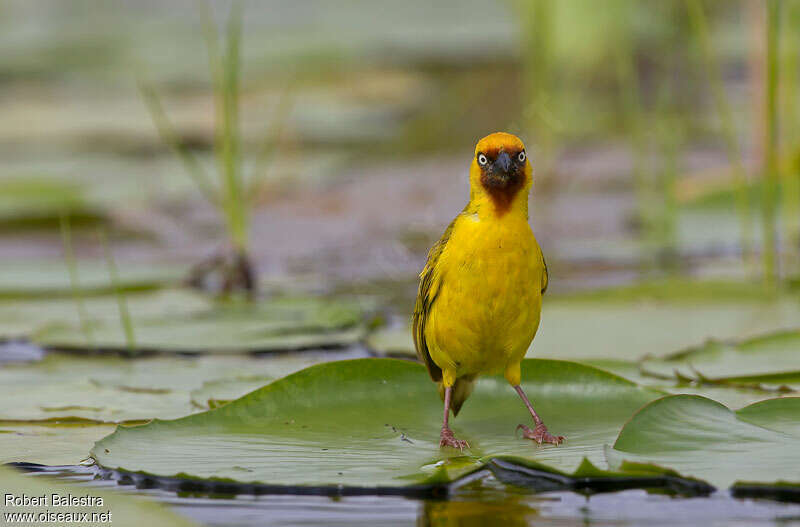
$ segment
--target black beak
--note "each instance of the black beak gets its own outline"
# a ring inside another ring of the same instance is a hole
[[[505,152],[501,152],[497,157],[494,163],[496,169],[503,173],[508,173],[510,167],[512,163],[510,156]]]

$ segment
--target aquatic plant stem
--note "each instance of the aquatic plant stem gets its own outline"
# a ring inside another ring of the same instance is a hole
[[[112,286],[117,300],[120,322],[124,332],[126,343],[129,353],[134,353],[136,349],[136,343],[133,324],[124,293],[121,287],[118,271],[111,249],[109,245],[106,232],[100,229],[100,236],[104,251],[107,266]]]
[[[765,139],[764,144],[765,150],[763,170],[764,185],[762,201],[762,217],[764,233],[763,254],[763,263],[764,281],[769,286],[774,286],[779,276],[776,258],[778,249],[776,227],[776,201],[778,176],[777,157],[779,126],[777,111],[779,64],[778,56],[780,0],[766,0],[766,39]]]
[[[80,326],[88,345],[89,349],[94,349],[94,340],[89,316],[85,304],[73,247],[70,222],[68,214],[62,210],[59,217],[61,237],[65,260],[69,273],[72,295],[75,302],[79,318]]]
[[[782,33],[783,39],[784,65],[782,69],[782,93],[784,97],[783,127],[786,139],[781,150],[782,154],[787,156],[786,161],[781,163],[782,179],[781,198],[785,239],[784,250],[786,255],[784,269],[787,274],[800,272],[800,125],[797,112],[798,84],[798,69],[800,69],[800,32],[797,28],[800,23],[800,2],[796,1],[787,4],[786,18],[789,22]]]
[[[616,49],[616,70],[619,87],[625,127],[631,142],[633,161],[632,171],[634,187],[636,211],[641,230],[640,240],[645,254],[649,252],[654,238],[653,220],[650,211],[650,188],[647,169],[648,143],[644,128],[644,112],[641,100],[639,81],[637,75],[633,47],[630,41],[630,35],[620,29],[618,33],[619,39]],[[642,273],[647,270],[649,258],[643,258]]]
[[[719,117],[729,161],[732,167],[732,173],[736,187],[736,207],[740,225],[740,236],[743,260],[750,271],[755,273],[755,266],[753,240],[753,222],[746,171],[731,108],[724,85],[720,66],[711,45],[707,20],[700,0],[685,0],[691,28],[694,33],[702,55],[703,67],[710,85],[712,97]]]
[[[239,90],[241,29],[242,23],[241,2],[237,1],[231,6],[226,29],[226,47],[223,55],[219,48],[219,36],[209,5],[204,2],[205,36],[214,88],[215,112],[217,123],[215,137],[215,150],[222,181],[222,205],[234,249],[242,254],[248,252],[249,240],[247,209],[243,192],[241,161],[241,142],[239,130]]]

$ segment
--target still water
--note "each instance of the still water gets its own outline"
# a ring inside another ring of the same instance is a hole
[[[455,489],[448,500],[419,500],[402,497],[364,496],[336,498],[317,496],[240,496],[234,497],[184,496],[160,490],[139,490],[129,486],[119,486],[114,481],[95,479],[93,470],[83,467],[50,467],[40,472],[30,473],[30,477],[49,475],[88,486],[110,488],[138,493],[164,503],[201,524],[211,526],[423,526],[612,526],[781,526],[800,525],[800,504],[785,504],[764,500],[734,499],[725,492],[717,492],[710,497],[678,498],[636,490],[596,495],[588,497],[569,492],[534,493],[526,489],[502,484],[490,475]]]

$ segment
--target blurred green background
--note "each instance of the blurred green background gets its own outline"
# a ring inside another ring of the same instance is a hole
[[[768,3],[716,1],[610,2],[525,0],[502,2],[280,1],[246,2],[230,16],[230,2],[168,2],[4,2],[0,6],[0,260],[25,262],[61,258],[60,216],[69,213],[78,258],[103,257],[96,227],[106,228],[121,268],[157,261],[193,264],[218,250],[227,240],[225,204],[209,205],[171,147],[189,154],[223,190],[227,171],[215,174],[214,135],[229,129],[214,104],[214,61],[208,62],[209,22],[215,26],[224,63],[231,30],[241,38],[236,66],[235,175],[248,209],[246,247],[263,279],[279,282],[293,276],[311,276],[326,285],[390,279],[413,282],[429,246],[467,199],[466,171],[476,139],[499,129],[517,133],[526,141],[536,171],[531,213],[534,230],[548,256],[554,292],[673,275],[778,283],[796,275],[798,268],[799,187],[797,83],[800,7],[796,1]],[[158,135],[146,94],[156,96],[171,133]],[[240,16],[241,31],[225,25]]]

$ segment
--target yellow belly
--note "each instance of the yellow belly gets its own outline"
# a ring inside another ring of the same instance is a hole
[[[492,221],[478,220],[477,216],[465,216],[458,219],[446,248],[441,257],[441,283],[436,299],[431,308],[425,335],[433,361],[445,372],[459,376],[502,371],[511,363],[518,363],[524,356],[538,328],[541,308],[541,291],[544,266],[537,243],[526,220],[509,218]]]

